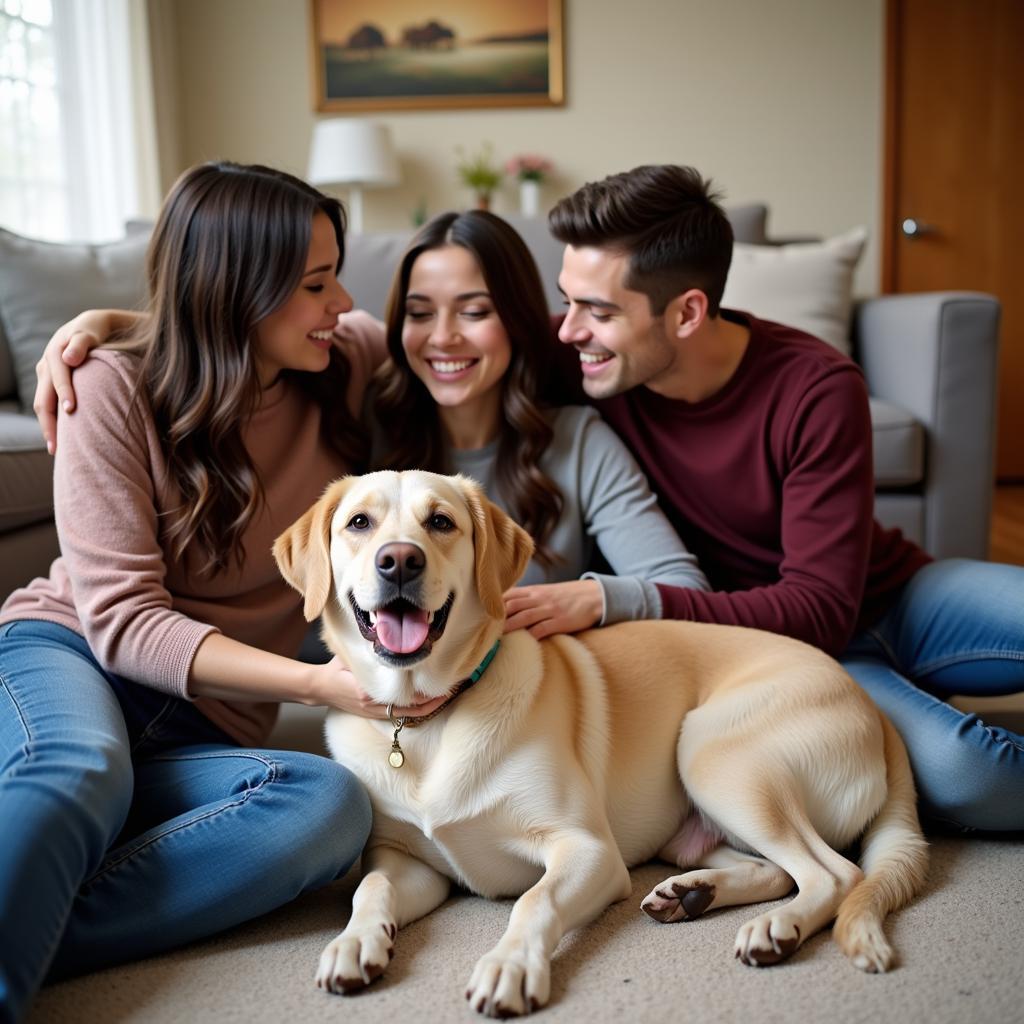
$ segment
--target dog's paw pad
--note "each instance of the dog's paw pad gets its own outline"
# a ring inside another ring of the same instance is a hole
[[[367,984],[375,980],[383,974],[387,966],[387,962],[379,964],[373,963],[367,963],[364,968],[365,976],[366,974]],[[391,957],[391,950],[388,950],[388,963]]]
[[[365,988],[366,984],[361,978],[347,978],[339,975],[332,978],[331,991],[346,994],[350,994]]]
[[[715,887],[709,884],[701,883],[692,884],[674,883],[672,887],[674,894],[680,901],[687,918],[695,918],[704,913],[714,900],[715,896]]]
[[[715,886],[704,883],[688,883],[681,881],[669,881],[668,886],[671,891],[666,891],[664,887],[655,890],[645,898],[640,908],[653,919],[663,923],[672,923],[699,917],[713,902],[715,895]]]
[[[736,956],[749,966],[761,967],[774,965],[791,956],[799,946],[801,941],[801,932],[798,925],[779,920],[767,920],[759,919],[744,926],[737,937]]]
[[[748,966],[772,966],[789,957],[795,950],[798,944],[797,940],[782,940],[777,947],[763,948],[750,948],[742,959]]]
[[[661,923],[671,923],[683,919],[684,913],[679,900],[675,898],[666,898],[658,894],[653,894],[642,901],[641,908],[649,917]]]

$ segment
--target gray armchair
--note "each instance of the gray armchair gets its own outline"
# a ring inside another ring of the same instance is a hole
[[[898,526],[936,557],[987,558],[994,469],[995,410],[1000,306],[993,296],[971,292],[940,292],[885,296],[861,302],[854,319],[854,353],[864,371],[872,401],[876,487],[876,516],[886,525]]]

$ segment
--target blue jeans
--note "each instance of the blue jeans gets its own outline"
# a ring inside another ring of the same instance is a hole
[[[372,812],[364,789],[342,765],[312,754],[240,748],[189,703],[102,671],[82,637],[57,624],[25,620],[0,626],[0,970],[0,1021],[21,1021],[42,982],[146,956],[207,936],[262,914],[344,874],[359,855],[369,833]]]
[[[913,766],[923,816],[963,830],[1024,830],[1024,736],[985,724],[976,714],[963,713],[945,702],[952,696],[1001,696],[1024,691],[1024,567],[953,559],[932,563],[920,570],[904,587],[896,604],[876,624],[855,636],[840,660],[902,734]]]

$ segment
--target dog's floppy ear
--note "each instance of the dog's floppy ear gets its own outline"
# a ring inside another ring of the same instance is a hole
[[[299,519],[275,540],[273,547],[273,554],[282,575],[291,586],[304,595],[304,616],[307,621],[313,621],[322,613],[330,593],[332,578],[330,555],[330,527],[334,515],[353,478],[346,477],[331,484],[320,499]]]
[[[459,477],[459,481],[474,523],[475,578],[480,600],[487,614],[494,618],[504,618],[503,593],[519,579],[533,554],[534,544],[529,534],[501,509],[485,497],[479,486],[467,478]]]

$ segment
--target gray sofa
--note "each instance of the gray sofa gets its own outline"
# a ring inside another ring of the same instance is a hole
[[[865,372],[872,397],[877,514],[884,524],[898,526],[936,556],[987,557],[993,457],[995,380],[999,305],[990,295],[961,292],[876,297],[857,304],[852,327],[854,352]],[[93,306],[132,306],[141,301],[145,230],[105,246],[63,246],[31,241],[0,229],[0,599],[36,575],[45,573],[58,549],[52,519],[51,463],[30,407],[34,383],[34,362],[53,329],[82,308]],[[381,316],[393,269],[412,232],[353,235],[342,278],[362,307]],[[552,311],[562,308],[556,284],[562,248],[548,235],[544,221],[508,217],[525,237],[539,264]],[[765,206],[752,205],[729,210],[738,240],[767,245]]]

